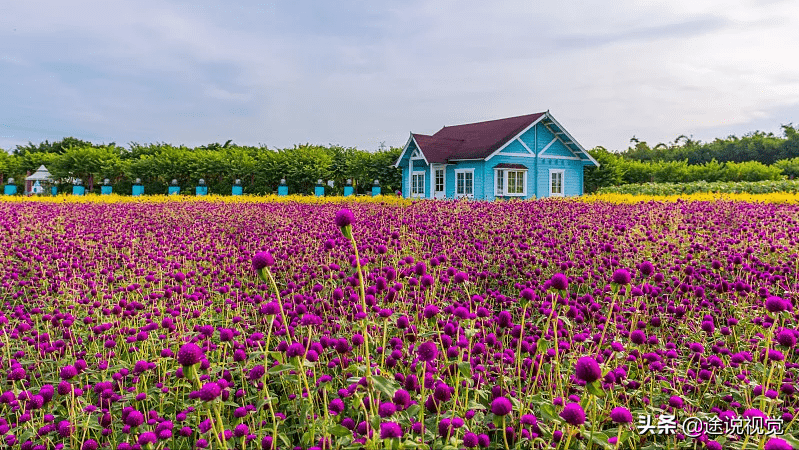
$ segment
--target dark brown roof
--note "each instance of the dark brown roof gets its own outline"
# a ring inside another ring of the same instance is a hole
[[[413,136],[429,163],[443,163],[450,159],[484,159],[538,119],[546,113],[540,113],[476,123],[453,126],[446,126],[432,136],[413,134]]]
[[[527,166],[526,166],[522,164],[516,164],[503,163],[495,165],[494,168],[498,168],[517,169],[527,169]]]

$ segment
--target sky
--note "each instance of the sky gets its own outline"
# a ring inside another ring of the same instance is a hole
[[[286,148],[305,143],[359,148],[363,150],[404,146],[410,133],[433,134],[442,127],[549,111],[584,148],[627,149],[633,136],[652,145],[672,142],[681,134],[704,141],[760,130],[782,136],[781,124],[799,124],[799,3],[795,0],[544,1],[406,0],[265,1],[171,0],[103,1],[17,0],[0,2],[0,149],[73,137],[98,144],[163,143],[193,147],[231,139],[235,144]]]

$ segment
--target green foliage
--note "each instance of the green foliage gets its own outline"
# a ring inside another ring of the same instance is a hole
[[[589,154],[601,165],[598,167],[588,167],[584,172],[584,184],[586,193],[594,192],[599,188],[603,186],[617,185],[622,183],[623,171],[618,162],[619,156],[610,152],[603,147],[599,146],[589,151]]]
[[[737,163],[727,162],[723,170],[723,175],[721,180],[726,181],[750,181],[773,180],[777,180],[781,178],[782,173],[780,168],[767,166],[757,161],[746,161],[748,162]]]
[[[684,135],[677,137],[673,143],[667,144],[662,143],[650,148],[648,144],[633,137],[631,141],[632,146],[625,151],[618,154],[624,159],[649,162],[686,161],[688,165],[698,165],[715,160],[721,162],[739,162],[756,161],[766,165],[771,165],[779,160],[799,157],[799,127],[795,127],[791,124],[782,125],[784,138],[780,138],[770,133],[758,131],[750,133],[740,138],[731,135],[724,139],[717,139],[709,143],[702,143]]]
[[[632,184],[604,187],[598,190],[597,194],[621,194],[644,195],[668,195],[702,193],[740,193],[759,194],[780,192],[799,193],[799,180],[773,180],[752,182],[746,181],[739,182],[729,181],[723,181],[711,182],[701,181],[685,183],[658,183]]]
[[[795,158],[785,159],[775,162],[774,166],[780,169],[784,175],[791,177],[799,177],[799,157]]]
[[[106,178],[111,180],[115,192],[122,194],[130,193],[133,181],[140,177],[148,193],[166,193],[168,184],[175,178],[184,191],[192,191],[200,178],[205,179],[210,193],[229,194],[236,179],[241,179],[246,194],[264,194],[276,192],[281,178],[286,178],[291,193],[311,193],[318,179],[334,181],[335,189],[326,188],[328,193],[341,195],[347,179],[353,179],[359,193],[370,193],[373,180],[379,179],[384,190],[389,192],[401,186],[401,171],[392,166],[402,149],[394,148],[373,153],[335,146],[328,147],[306,144],[289,149],[275,149],[237,146],[229,140],[224,144],[214,143],[192,149],[184,146],[177,147],[166,143],[143,145],[133,142],[128,150],[114,145],[97,145],[71,138],[66,138],[60,142],[21,146],[12,154],[0,151],[0,179],[14,176],[22,179],[27,171],[33,172],[41,165],[45,165],[56,180],[70,184],[74,178],[81,178],[90,192]]]

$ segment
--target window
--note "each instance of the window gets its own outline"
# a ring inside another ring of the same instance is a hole
[[[456,197],[473,197],[474,195],[473,189],[474,181],[474,169],[455,169],[456,183]]]
[[[504,195],[504,175],[505,171],[501,170],[497,170],[496,173],[496,191],[495,195],[500,196]]]
[[[435,190],[436,192],[440,192],[444,191],[444,169],[436,169],[435,172]]]
[[[555,197],[560,197],[564,196],[564,169],[550,169],[550,190],[549,195]]]
[[[412,176],[411,180],[412,182],[411,197],[425,197],[425,173],[422,171],[412,172]]]
[[[527,170],[511,169],[495,169],[495,196],[526,196],[527,192],[526,186]]]

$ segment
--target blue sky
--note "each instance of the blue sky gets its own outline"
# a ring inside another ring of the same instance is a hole
[[[651,144],[672,142],[681,133],[706,141],[759,130],[781,134],[780,124],[799,123],[799,60],[795,57],[799,36],[799,1],[785,0],[562,1],[558,2],[445,0],[240,1],[96,1],[28,0],[0,2],[0,149],[72,136],[97,143],[168,143],[192,147],[231,139],[238,144],[283,148],[306,142],[376,150],[382,141],[389,146],[404,146],[409,132],[432,134],[443,126],[549,111],[585,147],[627,148],[632,135]]]

